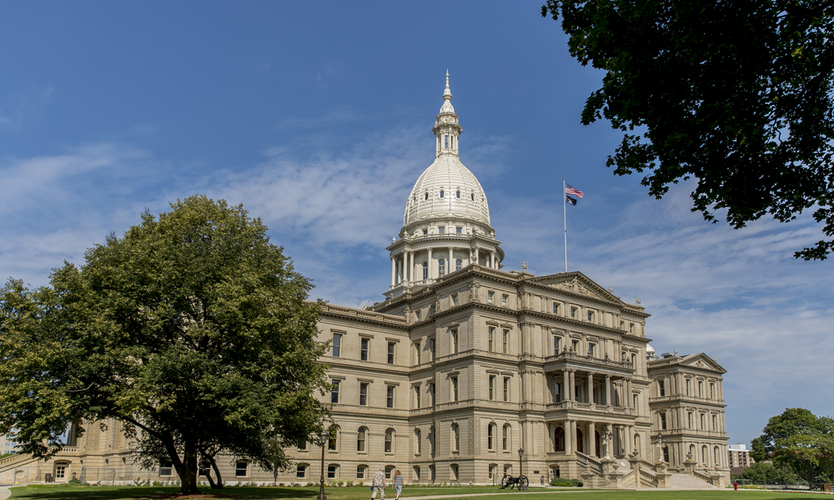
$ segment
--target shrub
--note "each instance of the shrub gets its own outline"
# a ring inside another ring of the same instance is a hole
[[[70,479],[67,483],[68,485],[79,486],[89,486],[89,484],[81,481],[76,478],[72,478],[74,479]]]
[[[584,483],[580,480],[575,479],[559,478],[553,478],[550,483],[551,486],[566,487],[582,487]]]

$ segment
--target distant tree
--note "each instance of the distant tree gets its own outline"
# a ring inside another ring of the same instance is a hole
[[[618,175],[648,172],[641,182],[652,196],[660,199],[679,180],[695,179],[692,208],[714,223],[717,210],[726,209],[726,221],[736,229],[767,214],[784,223],[795,219],[801,211],[814,207],[813,218],[822,224],[826,239],[795,253],[799,259],[825,259],[834,247],[834,123],[834,0],[599,0],[547,0],[541,15],[561,18],[570,53],[582,64],[606,71],[601,88],[593,92],[587,100],[580,121],[586,125],[604,118],[626,135],[606,164]]]
[[[145,465],[156,466],[161,458],[171,461],[182,482],[182,493],[197,492],[198,456],[221,452],[246,459],[268,470],[289,464],[282,448],[298,445],[320,431],[326,410],[314,396],[326,388],[325,366],[316,361],[326,346],[316,341],[319,304],[305,301],[312,284],[294,270],[280,248],[270,244],[262,221],[249,218],[245,210],[198,195],[175,203],[157,219],[146,211],[140,225],[130,228],[122,238],[108,237],[106,243],[86,251],[86,264],[80,268],[68,263],[53,272],[50,286],[32,291],[11,279],[0,294],[0,433],[13,431],[20,451],[44,458],[53,455],[65,444],[61,438],[69,422],[115,418],[123,423]]]
[[[827,417],[818,417],[806,409],[798,408],[788,408],[780,415],[771,417],[763,430],[763,434],[752,441],[751,457],[757,462],[772,461],[775,466],[788,468],[811,483],[819,477],[829,478],[834,477],[834,419]]]
[[[733,475],[733,479],[746,479],[751,481],[755,484],[795,484],[797,481],[797,477],[792,470],[784,468],[778,468],[771,463],[767,462],[756,462],[745,468],[741,474]]]

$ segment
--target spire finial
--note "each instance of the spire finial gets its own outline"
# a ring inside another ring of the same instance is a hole
[[[446,84],[443,96],[444,101],[445,100],[451,100],[452,98],[452,94],[450,89],[449,80],[449,73],[447,68],[446,79]]]

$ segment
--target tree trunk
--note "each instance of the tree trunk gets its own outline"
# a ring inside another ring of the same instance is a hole
[[[196,444],[190,439],[185,438],[184,454],[182,464],[182,471],[178,471],[181,482],[181,493],[186,494],[194,494],[199,493],[196,480],[197,472],[197,466],[198,452]]]
[[[212,485],[212,489],[221,489],[224,487],[221,475],[213,456],[207,456],[212,468],[214,471],[217,478],[217,485]]]

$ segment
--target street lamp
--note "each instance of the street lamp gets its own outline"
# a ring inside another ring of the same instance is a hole
[[[329,434],[328,430],[323,430],[320,435],[321,437],[321,447],[322,451],[321,460],[320,492],[319,493],[318,500],[327,500],[325,493],[324,484],[325,472],[324,474],[325,454],[325,447],[327,442],[327,438]]]

